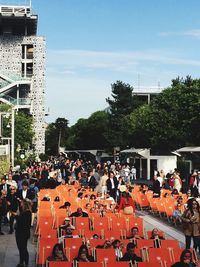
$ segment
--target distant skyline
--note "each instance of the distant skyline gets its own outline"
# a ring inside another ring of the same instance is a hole
[[[70,125],[75,124],[79,118],[87,118],[95,111],[102,110],[108,106],[105,99],[111,96],[111,84],[120,80],[136,88],[139,82],[141,87],[159,86],[166,87],[170,86],[172,80],[178,76],[183,77],[190,75],[194,78],[200,78],[200,20],[199,16],[200,0],[169,0],[165,1],[153,0],[62,0],[55,1],[49,0],[32,0],[33,12],[39,16],[38,23],[38,35],[46,36],[47,46],[47,54],[46,107],[50,109],[50,114],[46,121],[52,122],[59,117],[64,117],[69,120]]]

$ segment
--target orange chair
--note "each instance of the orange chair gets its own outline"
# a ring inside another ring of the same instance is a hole
[[[161,248],[176,248],[174,249],[179,248],[180,248],[180,244],[178,240],[160,240]]]
[[[96,234],[100,237],[101,237],[102,233],[102,231],[99,231],[95,230],[97,231],[93,230],[85,229],[81,229],[81,237],[83,237],[87,239],[92,239],[93,235]]]
[[[75,220],[75,225],[76,229],[90,229],[90,227],[89,218],[87,217],[76,217]]]
[[[58,231],[56,230],[58,229],[49,229],[48,227],[44,228],[46,227],[42,227],[41,229],[40,227],[38,234],[39,232],[39,237],[42,238],[57,238]]]
[[[110,229],[110,223],[108,219],[109,218],[104,217],[100,217],[98,220],[98,218],[92,219],[92,229],[96,231],[96,230],[101,231],[103,229],[108,230],[106,229]]]
[[[122,239],[124,235],[123,232],[123,230],[113,231],[115,230],[111,231],[113,230],[102,230],[101,233],[101,237],[104,239],[108,239],[112,241],[112,240],[117,239]]]
[[[127,226],[126,223],[125,219],[122,217],[119,218],[115,217],[111,218],[110,216],[110,220],[111,230],[118,231],[126,229]]]
[[[78,267],[104,267],[104,266],[103,262],[79,262],[78,265]]]
[[[70,262],[62,261],[58,262],[60,261],[50,261],[47,263],[47,267],[71,267],[72,265],[72,263]]]
[[[102,249],[98,248],[96,249],[95,250],[95,258],[97,262],[107,261],[112,262],[114,262],[115,264],[116,260],[115,250],[112,248]]]
[[[47,257],[51,255],[53,248],[56,243],[58,243],[58,239],[56,238],[41,238],[43,239],[39,239],[37,248],[36,259],[36,263],[42,265],[44,265],[46,261]]]
[[[129,267],[133,265],[130,265],[130,262],[115,262],[113,266],[113,263],[108,261],[109,262],[105,262],[104,265],[106,267],[114,267],[112,266],[117,267]]]
[[[137,263],[137,267],[163,267],[163,262],[161,261],[159,262],[139,262]]]
[[[141,239],[136,239],[136,244],[137,248],[141,248],[140,249],[144,247],[153,248],[154,248],[154,240],[150,239],[149,240]]]
[[[172,263],[173,261],[172,256],[170,252],[170,249],[164,248],[149,248],[148,251],[148,261],[151,262],[162,261],[166,261],[168,263]]]
[[[66,255],[69,261],[73,261],[74,258],[77,257],[78,253],[78,251],[80,247],[84,242],[83,242],[82,238],[65,238],[64,241],[64,246],[66,251]]]

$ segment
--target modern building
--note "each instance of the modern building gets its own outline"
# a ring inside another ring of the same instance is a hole
[[[26,5],[2,5],[0,2],[0,102],[12,105],[16,111],[21,110],[30,114],[33,116],[33,127],[35,135],[33,142],[35,146],[35,150],[38,155],[45,152],[45,72],[45,63],[46,43],[44,37],[37,36],[37,27],[38,17],[32,13],[32,9],[30,4]]]

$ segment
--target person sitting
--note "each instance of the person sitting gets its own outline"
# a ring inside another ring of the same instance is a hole
[[[112,242],[112,245],[115,250],[116,259],[119,261],[123,256],[122,249],[123,249],[123,245],[120,240],[116,239]]]
[[[151,233],[150,239],[159,239],[164,240],[165,238],[161,235],[159,235],[159,231],[158,228],[154,228]]]
[[[160,246],[160,240],[164,240],[165,238],[161,235],[159,235],[159,230],[156,228],[154,228],[151,233],[150,239],[154,239],[155,241],[154,240],[155,244],[155,247],[159,248]]]
[[[175,225],[177,224],[175,223],[182,223],[182,221],[181,216],[183,215],[185,208],[183,201],[183,198],[182,197],[178,197],[176,202],[175,209],[173,213],[173,217]]]
[[[181,254],[180,259],[180,261],[175,263],[172,265],[170,266],[173,267],[200,267],[200,263],[196,262],[195,263],[192,259],[192,253],[189,249],[185,249]]]
[[[69,217],[67,217],[64,219],[64,223],[63,224],[59,226],[59,236],[61,236],[63,231],[64,231],[68,228],[72,228],[70,229],[73,230],[76,228],[71,224],[71,221]]]
[[[67,201],[68,202],[66,202],[62,205],[58,208],[60,209],[69,209],[71,205],[71,203]]]
[[[145,239],[137,233],[139,233],[139,231],[138,227],[135,226],[131,228],[131,234],[128,238],[127,236],[127,239],[131,239],[131,243],[132,242],[136,244],[136,239]]]
[[[62,244],[58,243],[56,243],[53,248],[52,255],[47,258],[47,261],[68,261],[67,257],[65,256]]]
[[[82,208],[78,207],[80,208],[77,208],[77,211],[72,213],[70,216],[71,217],[88,217],[88,214],[85,212],[83,212]]]
[[[83,244],[84,245],[81,245],[78,252],[78,255],[75,259],[74,257],[74,261],[81,262],[94,262],[94,260],[93,256],[90,255],[88,250],[87,246]]]
[[[79,238],[79,235],[75,234],[73,236],[73,228],[72,230],[71,226],[68,226],[64,231],[63,236],[61,236],[61,240],[63,238]]]
[[[142,262],[142,258],[136,255],[135,252],[135,247],[136,247],[134,243],[128,243],[126,249],[126,253],[124,255],[120,260],[121,261],[132,261],[132,263],[138,262]]]
[[[132,198],[128,192],[124,192],[123,191],[122,196],[120,200],[119,207],[119,211],[122,210],[123,210],[125,214],[133,214],[135,209],[134,203]]]
[[[103,249],[107,248],[111,248],[112,247],[112,243],[108,240],[107,240],[102,244],[104,245],[97,245],[96,248],[103,248]]]

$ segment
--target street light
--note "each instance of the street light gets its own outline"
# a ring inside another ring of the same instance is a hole
[[[1,140],[7,140],[8,142],[10,154],[11,165],[14,166],[14,125],[15,123],[14,118],[15,112],[14,114],[14,109],[11,110],[13,111],[1,112],[0,113],[0,136]],[[3,137],[3,118],[4,116],[8,117],[11,116],[11,137]]]

